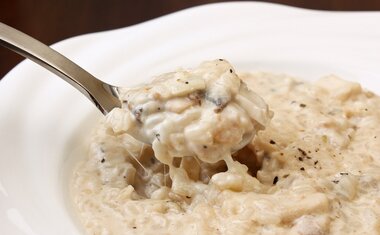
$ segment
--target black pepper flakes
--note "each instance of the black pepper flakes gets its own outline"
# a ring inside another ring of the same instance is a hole
[[[302,103],[299,105],[301,108],[305,108],[306,106],[307,105]]]
[[[279,179],[278,176],[275,176],[273,180],[273,185],[277,185],[275,184],[277,183]]]
[[[158,133],[156,134],[155,135],[158,141],[160,141],[160,134]]]
[[[291,174],[286,174],[282,176],[284,177],[282,178],[286,178]]]
[[[307,154],[303,149],[299,148],[296,149],[304,156],[308,155]]]
[[[298,157],[299,162],[300,161],[303,161],[303,158],[302,157]]]
[[[159,107],[156,109],[159,111],[162,109]]]
[[[314,163],[314,165],[318,164],[319,161],[317,159]]]
[[[277,143],[273,140],[270,140],[269,143],[273,145]]]
[[[189,84],[188,80],[187,82],[186,80],[185,84]]]
[[[223,59],[219,59],[219,61],[223,61]]]
[[[133,229],[137,229],[137,227],[135,226],[132,227]]]
[[[203,145],[203,148],[206,149],[208,148],[207,145]]]
[[[305,168],[303,167],[300,168],[301,171],[305,171]]]
[[[332,180],[333,183],[338,184],[339,182],[339,180]]]
[[[101,161],[101,163],[104,163],[105,162],[105,158],[102,158]]]
[[[191,197],[190,196],[186,196],[186,198],[190,199]]]
[[[340,175],[343,175],[341,176],[345,175],[349,175],[349,174],[345,172],[341,172]]]
[[[231,72],[229,73],[233,73],[233,70],[232,69],[228,70]]]

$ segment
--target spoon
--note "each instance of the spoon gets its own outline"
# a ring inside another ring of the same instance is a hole
[[[110,112],[114,108],[121,107],[121,103],[119,99],[119,87],[108,84],[98,79],[64,56],[50,47],[31,37],[7,25],[0,22],[0,45],[1,45],[31,60],[52,72],[70,84],[82,93],[105,115]]]
[[[121,102],[119,99],[119,89],[121,88],[106,83],[98,79],[64,56],[50,47],[31,37],[7,25],[0,22],[0,45],[1,45],[31,60],[52,72],[73,86],[82,93],[105,115],[113,109],[117,107],[121,107]],[[244,136],[240,143],[232,152],[235,152],[251,142],[254,136],[254,132]],[[152,143],[146,143],[150,145]]]

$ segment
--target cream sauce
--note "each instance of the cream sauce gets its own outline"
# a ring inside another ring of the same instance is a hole
[[[173,134],[184,134],[190,123],[203,124],[201,114],[192,122],[178,125],[184,128],[179,128],[157,124],[145,127],[147,132],[137,134],[149,141],[158,141],[156,134],[160,132],[166,154],[170,148],[170,160],[162,160],[152,148],[136,140],[126,133],[135,125],[136,117],[126,109],[118,110],[99,125],[92,135],[88,158],[75,169],[72,185],[72,196],[80,218],[89,234],[301,234],[305,235],[328,234],[380,234],[380,186],[380,98],[372,93],[362,89],[359,84],[345,81],[333,76],[323,78],[312,84],[286,76],[264,73],[253,73],[240,76],[247,85],[264,99],[275,115],[269,124],[265,121],[261,122],[254,118],[249,119],[252,124],[241,125],[242,130],[253,131],[256,135],[252,143],[229,158],[218,155],[214,158],[211,152],[201,152],[188,146],[178,149],[184,142],[175,138],[163,137]],[[180,109],[179,114],[202,107],[197,102]],[[200,141],[202,147],[206,134],[201,132],[189,141]],[[214,114],[222,115],[229,107],[225,106],[221,112],[209,112],[206,118],[215,119]],[[148,104],[151,100],[138,100],[131,104],[130,110],[141,104]],[[215,109],[215,104],[202,100],[205,109]],[[233,137],[227,153],[240,141]],[[157,106],[168,108],[176,107],[177,103],[166,106],[167,100]],[[139,116],[143,124],[154,114],[150,113],[146,116]],[[179,110],[170,109],[170,115],[163,114],[164,121]],[[187,93],[186,97],[197,89],[204,90],[207,86],[203,85]],[[246,118],[251,117],[244,109],[238,109]],[[270,117],[268,109],[261,105],[264,114]],[[223,62],[224,71],[229,71],[229,67]],[[167,134],[161,135],[166,127],[170,130]],[[212,129],[217,127],[211,125],[204,130]],[[231,113],[226,111],[226,117],[230,117]],[[167,96],[171,103],[173,97]],[[169,168],[174,170],[169,175]],[[258,132],[265,125],[265,129]]]

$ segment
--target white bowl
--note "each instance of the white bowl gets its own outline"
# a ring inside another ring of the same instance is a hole
[[[238,2],[206,5],[185,10],[134,26],[116,30],[80,36],[57,43],[53,47],[98,77],[112,84],[128,86],[145,81],[152,75],[172,70],[180,66],[191,67],[206,59],[225,58],[235,65],[238,71],[264,70],[291,74],[306,79],[313,79],[328,74],[334,73],[346,79],[357,81],[375,92],[380,92],[380,12],[370,12],[347,13],[306,10],[272,4],[248,2]],[[5,235],[14,234],[80,234],[80,228],[72,211],[67,192],[68,188],[68,179],[72,165],[80,156],[75,150],[91,128],[94,121],[102,116],[91,103],[77,91],[60,79],[29,61],[24,61],[7,74],[0,83],[0,233]]]

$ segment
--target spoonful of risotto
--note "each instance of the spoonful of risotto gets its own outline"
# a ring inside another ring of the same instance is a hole
[[[239,78],[230,64],[225,60],[221,59],[202,63],[199,67],[192,70],[180,70],[158,76],[153,82],[132,88],[122,88],[108,84],[96,78],[79,66],[48,46],[25,34],[4,24],[0,23],[0,44],[28,58],[54,73],[75,87],[94,103],[99,110],[104,114],[111,123],[115,132],[126,132],[139,140],[152,146],[159,161],[170,165],[174,156],[196,156],[204,162],[213,163],[222,159],[226,152],[237,151],[249,143],[257,132],[265,127],[272,115],[264,101],[257,95],[248,89],[245,83]]]
[[[190,70],[183,69],[158,76],[151,83],[132,88],[121,88],[118,93],[123,104],[121,108],[116,108],[108,115],[108,119],[115,132],[125,132],[146,143],[151,143],[157,159],[170,166],[174,157],[197,156],[202,162],[213,163],[223,159],[227,153],[235,152],[249,143],[257,132],[266,126],[272,115],[263,99],[249,89],[243,81],[239,78],[230,64],[224,59],[204,62],[197,68]]]

